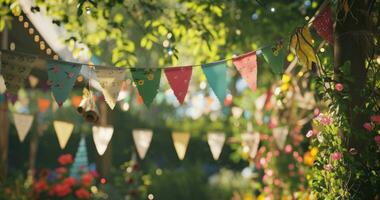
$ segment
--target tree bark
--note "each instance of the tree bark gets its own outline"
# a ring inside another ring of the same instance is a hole
[[[108,177],[112,166],[112,143],[110,140],[110,144],[109,142],[107,149],[103,155],[102,156],[98,156],[97,161],[97,169],[101,177]],[[99,125],[102,126],[107,126],[108,115],[106,102],[101,100],[100,99],[99,108],[99,114],[100,112],[99,121]]]

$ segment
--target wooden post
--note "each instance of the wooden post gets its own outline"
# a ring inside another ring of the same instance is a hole
[[[5,181],[7,173],[8,156],[9,130],[8,109],[7,103],[6,101],[1,104],[0,105],[0,183]],[[1,35],[2,36],[1,41],[1,49],[8,49],[8,29],[9,28],[5,27]]]

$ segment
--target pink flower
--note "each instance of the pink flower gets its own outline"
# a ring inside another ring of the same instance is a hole
[[[327,171],[330,171],[332,169],[332,165],[330,164],[326,164],[328,165],[324,165],[324,169]]]
[[[295,167],[295,165],[291,163],[291,164],[288,165],[288,169],[291,170],[293,170]]]
[[[320,114],[320,109],[319,108],[315,108],[313,113],[315,118],[316,117]]]
[[[293,150],[291,145],[289,144],[285,146],[285,153],[289,154],[289,153],[293,152],[291,151]]]
[[[378,125],[380,124],[380,115],[372,115],[370,118],[372,122],[373,122]]]
[[[306,135],[307,138],[309,138],[315,135],[313,130],[309,130]]]
[[[376,143],[376,144],[380,146],[380,135],[376,135],[374,138],[374,139]]]
[[[335,85],[335,89],[340,92],[344,89],[344,88],[343,84],[339,83],[338,83]]]
[[[334,152],[331,156],[332,159],[335,160],[340,160],[342,157],[342,153],[340,152]]]
[[[367,122],[363,124],[363,127],[369,132],[371,132],[373,129],[373,125],[371,123]]]
[[[316,119],[323,125],[330,125],[332,122],[332,118],[329,116],[322,113],[320,113],[317,117]]]

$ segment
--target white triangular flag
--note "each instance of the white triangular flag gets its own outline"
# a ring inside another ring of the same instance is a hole
[[[285,126],[281,127],[273,128],[272,132],[273,134],[274,139],[277,145],[280,149],[283,149],[285,144],[286,140],[289,130],[287,126]]]
[[[185,132],[174,132],[173,134],[172,132],[172,137],[174,145],[177,155],[180,160],[183,160],[185,156],[187,148],[190,138],[190,134]]]
[[[13,115],[15,126],[17,130],[18,135],[20,142],[23,142],[32,125],[34,117],[33,115],[22,114],[14,113]]]
[[[256,155],[258,148],[260,140],[260,134],[256,132],[257,133],[245,133],[241,134],[243,149],[244,152],[248,153],[248,154],[250,158],[254,158]]]
[[[62,149],[64,149],[71,135],[74,128],[74,124],[68,122],[60,121],[54,121],[53,124],[55,131],[57,135],[61,150]]]
[[[2,94],[6,91],[6,87],[4,79],[2,75],[0,73],[0,94]]]
[[[133,130],[133,137],[136,148],[140,158],[143,159],[144,159],[151,142],[153,134],[152,130],[146,129],[135,129],[137,130]]]
[[[121,87],[123,79],[124,81],[125,75],[125,70],[123,69],[112,69],[114,70],[106,69],[97,69],[95,70],[97,79],[102,88],[102,91],[105,98],[105,100],[111,109],[114,109]]]
[[[114,129],[113,127],[101,126],[93,126],[92,130],[93,132],[93,138],[97,151],[99,155],[103,155],[105,152],[112,137]]]
[[[220,132],[209,132],[207,136],[208,140],[208,144],[210,148],[212,155],[214,159],[214,160],[218,160],[223,148],[225,141],[225,134]]]

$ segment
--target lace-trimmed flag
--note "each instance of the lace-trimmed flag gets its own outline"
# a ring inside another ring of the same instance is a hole
[[[157,94],[161,76],[161,70],[159,69],[131,69],[132,76],[139,93],[141,96],[145,105],[149,107],[152,102]]]
[[[62,106],[63,102],[66,100],[70,93],[75,83],[77,77],[80,71],[80,65],[76,65],[68,63],[55,61],[49,61],[48,64],[48,84],[49,84],[54,96],[55,100],[59,106]]]
[[[190,134],[188,133],[174,132],[173,134],[172,132],[172,137],[174,145],[177,155],[180,160],[183,160],[185,156],[187,149],[190,138]]]
[[[241,135],[243,146],[243,151],[247,153],[250,158],[254,158],[256,156],[259,145],[260,139],[260,134],[258,133],[245,133],[241,134]]]
[[[332,14],[330,6],[326,6],[315,18],[313,22],[313,26],[318,34],[325,40],[330,44],[333,44],[333,23]]]
[[[114,128],[113,127],[101,126],[93,126],[92,130],[93,132],[93,139],[98,153],[101,157],[104,154],[111,140],[114,130]]]
[[[137,130],[133,130],[133,138],[138,154],[141,159],[144,159],[147,152],[149,148],[152,138],[153,134],[152,130],[144,129],[135,129]]]
[[[179,67],[173,68],[169,68],[164,70],[165,74],[170,85],[175,95],[180,103],[181,104],[183,104],[185,98],[187,93],[192,73],[192,69],[191,65],[186,67],[182,67],[178,68]]]
[[[287,126],[282,126],[284,127],[279,127],[273,128],[272,133],[277,146],[280,148],[278,149],[283,149],[285,144],[286,140],[289,130]]]
[[[256,90],[257,84],[257,65],[256,52],[250,52],[243,55],[237,57],[233,59],[233,63],[237,69],[240,73],[242,77],[247,83],[250,88],[254,91]]]
[[[210,63],[202,65],[202,69],[205,75],[210,86],[221,104],[223,105],[226,94],[227,82],[227,66],[225,61],[221,61],[221,62]]]
[[[23,142],[27,134],[32,126],[34,117],[33,115],[29,115],[25,114],[14,113],[13,116],[15,125],[18,135],[20,142]]]
[[[97,79],[100,84],[102,88],[102,92],[105,98],[106,103],[107,103],[112,110],[114,109],[120,90],[123,79],[124,81],[125,75],[125,70],[123,69],[96,69],[95,71]]]
[[[54,121],[53,124],[55,131],[56,132],[59,143],[61,149],[63,149],[65,148],[70,137],[74,128],[74,124],[68,122],[60,121]]]
[[[218,132],[211,132],[207,134],[208,144],[214,160],[218,160],[222,151],[225,141],[226,138],[224,133]]]

